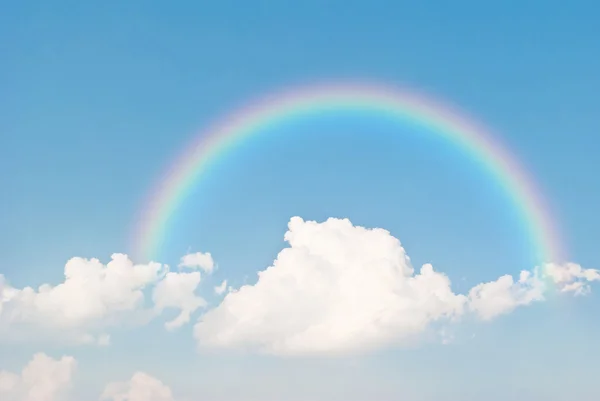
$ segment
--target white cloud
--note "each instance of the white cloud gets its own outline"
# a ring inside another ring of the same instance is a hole
[[[511,275],[505,275],[492,282],[478,284],[469,291],[469,307],[473,311],[483,320],[489,320],[503,314],[509,313],[519,306],[527,305],[535,301],[543,301],[544,285],[540,279],[528,271],[522,271],[519,278],[516,283]]]
[[[71,387],[73,376],[77,367],[77,361],[72,356],[64,356],[59,359],[54,359],[43,353],[36,353],[28,364],[24,367],[20,373],[16,373],[0,370],[0,401],[54,401],[63,400],[67,392]],[[171,389],[159,380],[143,372],[136,372],[127,382],[113,382],[106,385],[99,400],[122,401],[174,401]]]
[[[220,305],[204,314],[194,328],[194,335],[199,345],[209,347],[237,348],[282,355],[361,352],[372,348],[401,343],[421,334],[433,324],[457,320],[469,312],[485,321],[536,301],[543,301],[547,284],[564,291],[583,296],[591,291],[589,283],[600,280],[600,270],[585,269],[574,263],[548,264],[531,272],[524,271],[516,281],[510,274],[475,286],[465,295],[453,292],[449,278],[426,263],[416,272],[400,242],[386,230],[357,227],[346,219],[332,219],[319,223],[293,217],[284,238],[290,245],[281,251],[272,265],[259,273],[256,284],[233,289],[224,281],[213,289],[218,295],[226,294]],[[201,271],[169,272],[168,267],[157,263],[136,265],[124,254],[114,254],[106,266],[96,259],[71,258],[64,268],[65,281],[57,285],[44,284],[37,288],[13,288],[0,274],[0,340],[56,340],[105,346],[110,344],[110,330],[119,325],[144,324],[172,308],[180,313],[164,326],[170,331],[189,322],[193,313],[207,304],[197,293],[201,278]],[[209,253],[195,253],[182,257],[182,265],[210,271],[215,266]],[[154,305],[146,305],[146,292],[151,292]],[[2,377],[1,386],[8,386],[10,377]]]
[[[159,380],[143,372],[136,372],[130,380],[126,382],[119,382],[109,383],[106,387],[99,400],[122,401],[174,401],[171,389]]]
[[[224,294],[227,288],[227,280],[224,280],[219,286],[215,286],[214,289],[214,290],[217,295],[221,295]]]
[[[451,292],[449,278],[435,271],[431,265],[424,265],[416,275],[399,241],[383,229],[368,229],[353,226],[349,220],[330,219],[323,223],[307,222],[296,216],[289,223],[289,230],[284,236],[291,246],[281,251],[272,266],[261,272],[256,285],[248,285],[228,294],[217,308],[207,312],[195,327],[195,336],[201,345],[207,346],[248,348],[275,354],[334,353],[355,351],[397,342],[423,331],[430,323],[440,319],[460,316],[463,312],[467,297]]]
[[[204,304],[203,299],[193,294],[200,280],[200,273],[168,273],[167,267],[157,263],[135,265],[125,254],[114,254],[108,264],[104,265],[97,259],[72,258],[65,265],[63,282],[57,285],[43,284],[37,290],[30,287],[18,289],[9,285],[0,274],[0,340],[24,341],[31,340],[53,340],[81,344],[107,345],[111,342],[107,329],[115,326],[147,323],[166,308],[177,308],[182,311],[175,320],[167,324],[168,329],[175,328],[190,320],[188,315]],[[154,287],[154,299],[156,305],[154,310],[146,304],[145,291]]]
[[[197,253],[191,253],[183,256],[180,261],[179,267],[189,268],[200,269],[208,274],[212,273],[215,267],[214,261],[211,254],[209,253],[195,252]]]
[[[561,292],[572,292],[576,295],[586,295],[592,290],[588,282],[600,281],[600,270],[594,269],[583,269],[580,265],[573,263],[556,264],[552,263],[545,265],[544,272],[558,287]]]
[[[104,265],[97,259],[72,258],[66,264],[64,269],[65,281],[58,285],[43,284],[36,290],[30,287],[16,289],[4,283],[0,290],[2,297],[2,308],[0,312],[0,332],[7,332],[9,328],[14,331],[31,325],[38,330],[54,330],[82,342],[89,342],[92,335],[88,330],[96,330],[105,326],[118,323],[125,314],[138,310],[143,307],[144,299],[143,289],[160,279],[162,268],[161,264],[134,265],[125,254],[114,254],[108,264]]]
[[[206,305],[206,301],[195,294],[201,279],[199,272],[183,273],[175,273],[169,272],[155,287],[153,293],[153,299],[157,312],[160,313],[167,308],[176,308],[181,310],[180,314],[173,320],[166,323],[165,326],[168,330],[174,330],[189,322],[191,314],[199,308]]]
[[[65,356],[60,359],[54,359],[42,353],[37,353],[22,371],[18,374],[5,371],[0,371],[0,399],[4,401],[52,401],[56,400],[70,387],[73,374],[76,368],[77,364],[74,358],[69,356]]]
[[[199,346],[207,347],[235,348],[281,355],[344,353],[360,352],[372,348],[401,343],[422,332],[435,322],[456,320],[469,311],[484,321],[508,313],[517,307],[544,300],[545,278],[550,277],[566,291],[575,291],[575,286],[586,286],[585,282],[597,279],[597,271],[584,270],[576,265],[550,265],[532,272],[523,271],[517,280],[507,274],[494,281],[477,285],[466,295],[453,293],[449,278],[426,264],[416,273],[399,241],[383,229],[371,229],[355,226],[347,219],[329,219],[321,224],[295,217],[290,220],[285,238],[290,246],[281,251],[272,265],[259,273],[257,282],[229,292],[219,306],[205,313],[194,327],[194,334]]]

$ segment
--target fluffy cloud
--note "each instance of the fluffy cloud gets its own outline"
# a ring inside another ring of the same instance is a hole
[[[534,275],[527,271],[522,271],[517,282],[509,275],[505,275],[496,280],[491,282],[478,284],[469,291],[469,308],[484,320],[489,320],[503,314],[509,313],[519,306],[527,305],[535,301],[539,301],[543,300],[544,285],[542,281]]]
[[[212,273],[215,267],[215,264],[211,254],[209,253],[196,252],[188,254],[182,257],[180,261],[179,267],[200,269],[204,271],[208,274]]]
[[[436,324],[459,320],[467,312],[483,320],[490,320],[524,305],[543,300],[548,284],[563,292],[581,296],[590,292],[590,282],[600,281],[600,272],[571,263],[545,265],[531,272],[523,271],[517,279],[507,274],[491,282],[478,284],[465,294],[453,293],[449,278],[428,263],[416,271],[400,242],[386,230],[357,227],[346,219],[329,219],[321,224],[295,217],[290,220],[285,238],[290,246],[281,251],[272,265],[259,273],[256,284],[233,289],[225,281],[213,289],[218,295],[225,295],[220,305],[205,313],[194,327],[194,336],[201,346],[245,349],[283,355],[357,352],[407,341]],[[106,266],[96,259],[71,258],[64,268],[64,281],[58,285],[43,284],[38,288],[14,288],[0,274],[0,340],[58,339],[83,344],[110,345],[109,330],[116,325],[143,324],[171,309],[180,312],[164,326],[171,331],[189,322],[193,313],[206,306],[206,301],[197,294],[201,279],[201,271],[212,272],[215,266],[210,253],[192,253],[181,258],[180,268],[188,268],[188,272],[170,272],[167,266],[156,263],[136,265],[124,254],[114,254]],[[11,378],[5,375],[0,382],[2,388],[10,386]],[[147,303],[146,294],[151,294],[152,305]]]
[[[173,330],[189,322],[191,314],[199,308],[206,305],[206,301],[201,297],[195,294],[201,279],[199,272],[183,273],[175,273],[169,272],[155,287],[153,293],[153,299],[157,312],[160,313],[167,308],[175,308],[181,311],[179,315],[171,321],[165,323],[165,327],[169,330]]]
[[[66,264],[64,270],[65,281],[58,285],[43,284],[37,290],[30,287],[15,289],[4,282],[0,287],[2,309],[0,309],[0,332],[7,334],[8,328],[22,336],[24,327],[33,327],[43,330],[60,331],[62,336],[66,335],[72,339],[83,343],[102,342],[106,337],[102,335],[96,341],[91,333],[113,324],[119,323],[125,315],[144,307],[144,288],[160,279],[163,268],[160,264],[135,265],[125,254],[114,254],[108,264],[104,265],[97,259],[72,258]]]
[[[53,401],[62,400],[70,388],[73,377],[77,367],[77,361],[72,356],[64,356],[59,359],[53,359],[42,352],[34,355],[31,361],[24,367],[20,373],[16,373],[0,370],[0,401]],[[100,397],[100,401],[174,401],[171,389],[159,380],[143,372],[136,372],[129,381],[108,383]]]
[[[564,264],[546,264],[544,271],[545,275],[548,277],[557,285],[561,292],[572,292],[576,295],[585,295],[592,291],[589,282],[600,281],[600,271],[595,269],[583,269],[580,265],[573,263],[566,263]]]
[[[281,251],[272,265],[259,273],[257,282],[229,292],[220,305],[206,313],[194,327],[194,335],[200,346],[244,349],[273,354],[288,355],[358,352],[399,343],[421,333],[436,322],[455,321],[466,313],[472,313],[483,320],[488,320],[536,301],[542,301],[547,282],[554,282],[565,291],[575,291],[574,286],[586,286],[588,281],[598,280],[598,271],[581,269],[578,265],[549,265],[531,272],[523,271],[517,280],[506,274],[495,281],[476,285],[465,295],[453,293],[449,279],[427,263],[416,273],[399,241],[383,229],[368,229],[352,225],[349,220],[331,218],[321,224],[295,217],[290,220],[285,238],[290,246]]]
[[[77,365],[75,359],[71,357],[65,356],[60,359],[54,359],[42,353],[37,353],[22,371],[18,374],[5,371],[0,371],[0,399],[4,401],[53,401],[58,399],[70,386],[73,374]]]
[[[0,339],[23,340],[58,338],[62,341],[67,341],[84,344],[109,345],[110,338],[106,331],[109,327],[125,324],[143,324],[156,317],[165,309],[172,308],[181,310],[180,315],[166,325],[168,329],[176,328],[189,321],[191,313],[205,304],[204,300],[194,294],[200,281],[200,273],[169,273],[167,267],[157,263],[136,265],[124,254],[114,254],[108,264],[104,265],[97,259],[72,258],[66,264],[64,271],[64,281],[58,285],[43,284],[37,290],[30,287],[18,289],[9,285],[0,274]],[[145,291],[154,288],[153,297],[155,307],[151,308],[146,305]]]
[[[143,372],[136,372],[128,382],[117,382],[108,384],[100,398],[103,401],[107,400],[114,401],[174,401],[171,389],[159,380]]]
[[[591,292],[590,282],[600,281],[600,271],[593,269],[585,269],[574,263],[566,263],[562,264],[548,263],[532,272],[522,271],[518,280],[516,282],[511,275],[505,275],[494,281],[477,285],[469,291],[469,308],[484,320],[490,320],[498,316],[512,311],[519,306],[524,306],[536,301],[543,301],[545,292],[552,286],[565,293],[571,292],[577,295],[585,295]]]
[[[224,294],[227,288],[227,280],[225,280],[219,285],[214,287],[214,290],[217,295],[221,295]]]
[[[323,223],[307,222],[295,216],[289,223],[289,230],[284,236],[291,246],[281,251],[272,266],[261,272],[256,285],[247,285],[228,294],[217,308],[207,312],[195,327],[195,338],[204,346],[249,348],[275,354],[336,353],[374,347],[396,342],[423,331],[430,323],[440,319],[453,319],[463,313],[467,297],[452,293],[449,279],[426,264],[416,275],[400,242],[383,229],[369,229],[353,226],[349,220],[330,219]]]

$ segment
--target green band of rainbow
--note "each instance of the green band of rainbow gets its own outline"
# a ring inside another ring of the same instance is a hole
[[[564,256],[556,225],[540,192],[523,167],[487,130],[443,104],[413,92],[372,85],[356,84],[340,84],[305,87],[272,95],[233,113],[196,137],[161,179],[150,195],[134,234],[135,251],[140,258],[151,259],[158,257],[155,253],[167,230],[169,220],[186,197],[187,193],[207,173],[212,162],[224,156],[233,145],[270,127],[290,119],[331,111],[356,110],[379,113],[389,116],[411,120],[437,135],[444,136],[476,161],[478,165],[503,187],[520,217],[534,245],[537,259],[541,262],[562,260]]]

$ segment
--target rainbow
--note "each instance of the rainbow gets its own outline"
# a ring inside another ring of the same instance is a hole
[[[413,122],[433,133],[447,138],[456,146],[464,151],[505,190],[535,247],[535,257],[541,262],[563,260],[562,242],[559,237],[558,230],[548,207],[535,183],[514,156],[486,129],[446,105],[417,93],[387,86],[342,83],[303,87],[272,94],[229,115],[195,137],[166,172],[150,194],[134,233],[134,252],[139,258],[152,259],[167,230],[169,220],[195,183],[208,174],[212,163],[227,154],[234,145],[245,139],[288,120],[334,111],[352,111],[371,112]]]

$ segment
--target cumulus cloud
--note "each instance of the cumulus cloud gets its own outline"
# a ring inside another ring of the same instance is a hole
[[[453,319],[463,313],[468,297],[452,293],[449,279],[443,274],[435,271],[431,265],[425,265],[416,274],[400,242],[385,230],[356,227],[347,219],[329,219],[321,224],[295,217],[290,220],[285,239],[291,246],[280,252],[272,266],[261,272],[256,285],[247,285],[228,294],[219,306],[207,312],[195,327],[195,336],[200,344],[207,346],[248,348],[275,354],[336,353],[374,347],[396,342],[423,331],[430,323],[440,319]]]
[[[547,282],[552,281],[566,291],[576,291],[575,287],[597,279],[598,271],[581,269],[578,265],[548,265],[530,272],[524,270],[516,280],[508,274],[494,281],[477,285],[464,295],[453,293],[449,278],[426,263],[416,272],[399,240],[383,229],[369,229],[353,225],[349,220],[331,218],[321,223],[294,217],[290,221],[284,238],[290,245],[281,251],[272,265],[259,273],[257,282],[229,292],[219,306],[205,313],[194,327],[194,336],[200,346],[243,349],[273,354],[288,355],[360,352],[377,347],[401,343],[423,332],[436,323],[456,321],[468,312],[485,321],[507,313],[520,306],[543,300]]]
[[[0,369],[0,401],[54,401],[63,400],[71,386],[73,377],[77,367],[77,361],[72,356],[64,356],[59,359],[54,359],[43,353],[36,353],[27,365],[18,374]],[[144,372],[135,372],[129,381],[121,382],[114,382],[107,384],[100,397],[100,401],[175,401],[170,388],[159,380]]]
[[[199,272],[183,273],[177,273],[169,272],[155,287],[153,291],[153,299],[157,312],[161,313],[164,309],[171,308],[179,309],[181,311],[179,315],[171,321],[165,323],[165,327],[169,330],[174,330],[189,322],[191,314],[199,308],[206,305],[206,301],[201,297],[195,294],[201,279]]]
[[[80,344],[109,345],[110,337],[106,330],[117,325],[146,323],[167,308],[181,309],[181,314],[166,326],[170,329],[177,327],[188,321],[191,313],[204,304],[204,300],[194,294],[200,280],[199,273],[169,273],[167,267],[157,263],[135,265],[125,254],[114,254],[108,264],[104,265],[97,259],[72,258],[65,265],[63,282],[57,285],[43,284],[37,289],[29,287],[18,289],[9,285],[4,277],[0,274],[0,339],[20,340],[49,339],[53,338]],[[145,292],[154,287],[153,299],[156,304],[153,309],[146,305]]]
[[[211,274],[215,268],[215,264],[211,254],[209,253],[196,252],[185,255],[180,259],[179,267],[198,269],[203,270],[206,274]]]
[[[217,295],[221,295],[224,294],[227,288],[227,280],[225,280],[219,285],[214,287],[214,290]]]
[[[539,268],[534,269],[533,272],[522,271],[517,282],[509,275],[505,275],[492,282],[478,284],[469,291],[469,308],[484,320],[490,320],[500,315],[512,312],[516,307],[528,305],[533,302],[545,300],[544,294],[551,286],[555,286],[561,292],[571,292],[577,295],[585,295],[591,292],[590,282],[600,281],[600,271],[593,269],[585,269],[574,263],[566,263],[562,264],[548,263]]]
[[[174,401],[171,389],[159,380],[143,372],[136,372],[129,381],[123,382],[114,382],[108,384],[100,398],[101,401]]]
[[[561,292],[572,292],[576,295],[585,295],[592,291],[589,283],[595,281],[600,281],[600,270],[594,269],[583,269],[580,265],[573,263],[555,264],[552,263],[545,265],[544,274],[552,280],[557,285]]]
[[[479,316],[482,320],[490,320],[500,315],[508,313],[512,311],[519,306],[527,305],[535,301],[540,301],[544,299],[544,284],[538,277],[527,271],[523,271],[516,282],[511,275],[505,275],[492,282],[478,284],[469,291],[469,308]]]
[[[0,370],[0,399],[4,401],[51,401],[58,400],[61,395],[70,388],[72,377],[77,365],[76,361],[73,357],[65,356],[59,359],[54,359],[42,353],[37,353],[19,374]]]
[[[572,263],[544,265],[531,271],[524,271],[516,278],[506,274],[494,281],[478,284],[465,294],[455,293],[448,277],[428,263],[415,270],[400,242],[384,229],[354,226],[348,219],[332,219],[319,223],[295,217],[290,220],[285,237],[290,246],[281,251],[271,266],[260,272],[256,283],[233,289],[224,281],[213,289],[219,295],[226,294],[218,306],[204,314],[194,327],[194,336],[200,346],[245,349],[267,353],[285,355],[361,352],[369,349],[402,343],[439,324],[444,327],[468,314],[483,320],[490,320],[526,305],[543,300],[549,285],[564,293],[584,295],[591,291],[590,283],[600,280],[600,272]],[[182,257],[180,266],[193,270],[185,272],[170,272],[167,266],[156,263],[136,265],[124,254],[114,254],[106,266],[97,259],[71,258],[64,268],[64,281],[57,285],[44,284],[37,288],[14,288],[0,274],[0,340],[19,340],[58,339],[79,344],[110,345],[110,329],[118,325],[144,324],[170,310],[179,311],[165,326],[170,331],[189,322],[193,313],[208,304],[198,293],[202,272],[212,272],[215,266],[210,253],[194,253]],[[6,375],[0,382],[0,388],[8,387],[11,379]],[[152,304],[146,302],[150,293]]]

